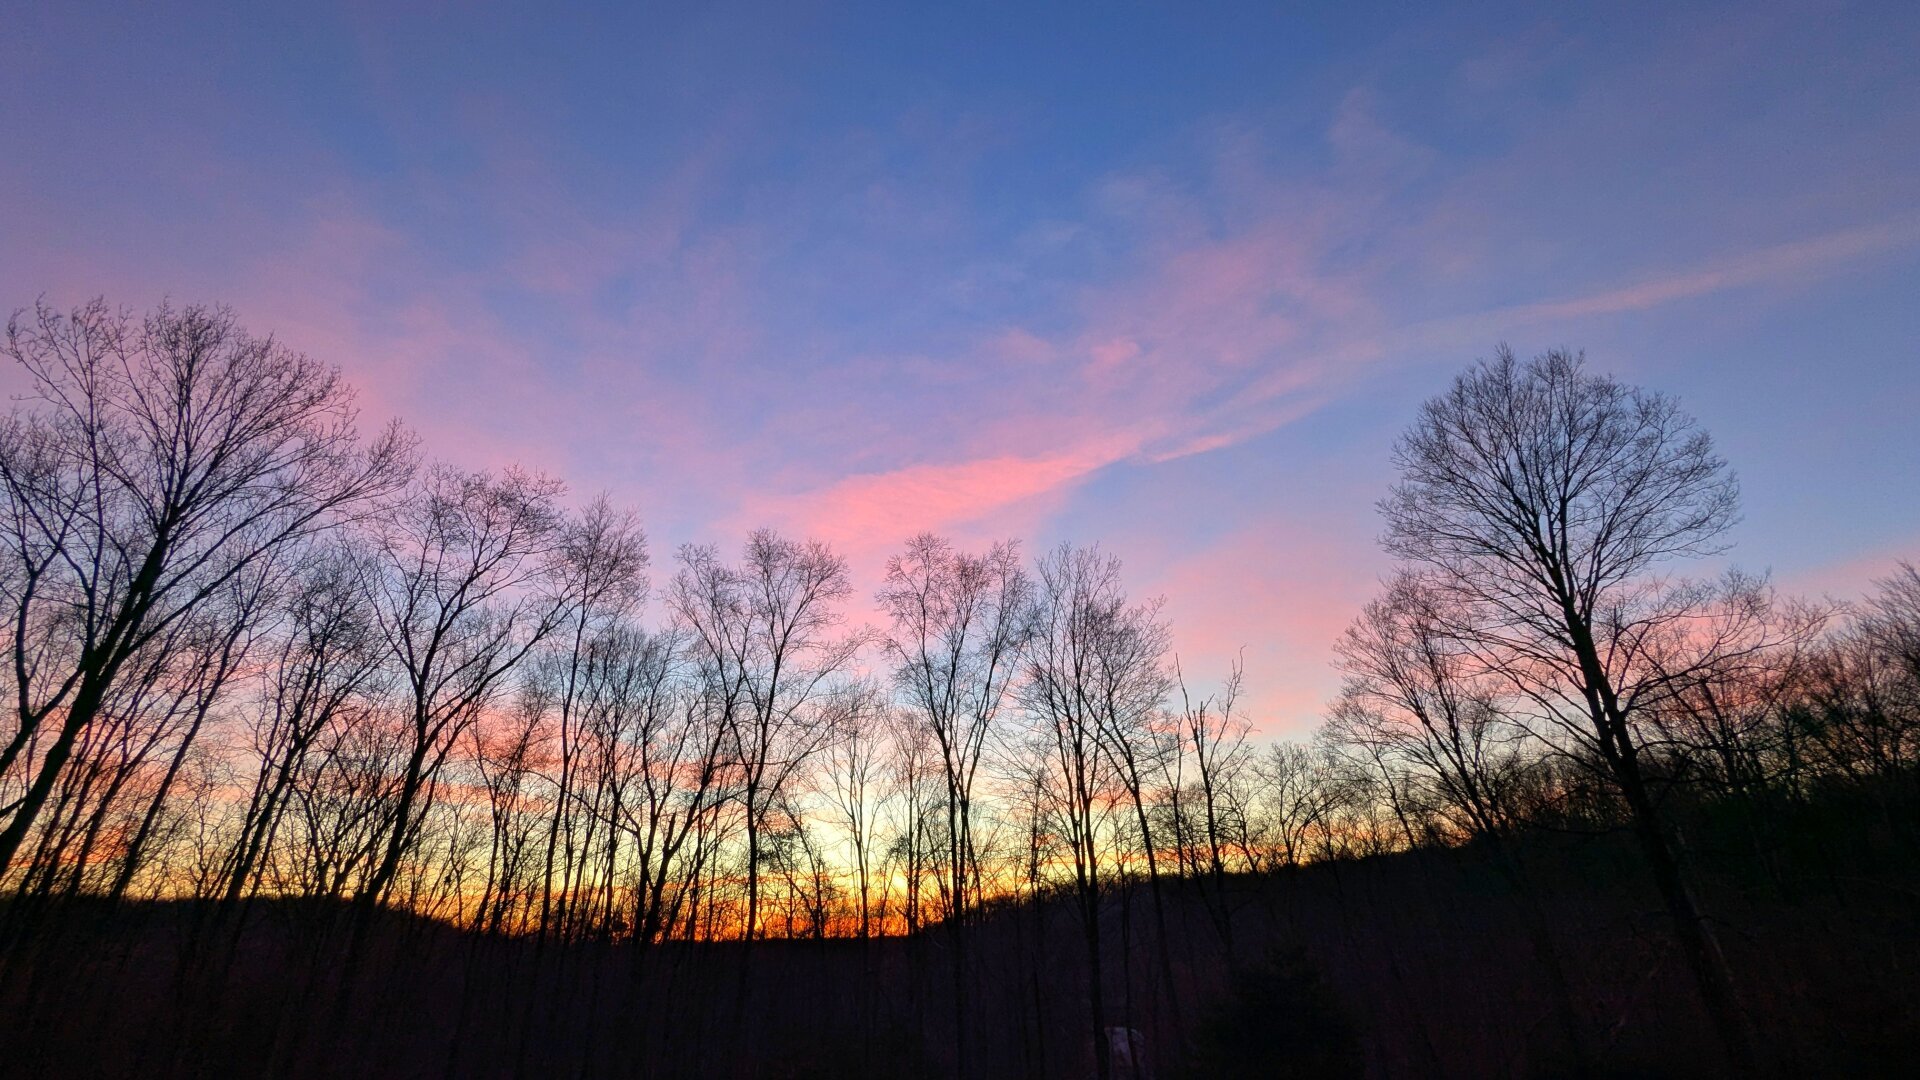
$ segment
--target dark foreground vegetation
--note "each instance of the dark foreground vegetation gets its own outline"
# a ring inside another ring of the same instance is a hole
[[[206,910],[183,904],[67,909],[6,972],[7,1076],[643,1076],[916,1077],[952,1075],[950,952],[937,932],[906,938],[758,942],[750,959],[740,943],[581,944],[545,949],[527,937],[485,937],[396,912],[382,921],[356,972],[343,967],[343,910],[274,902],[255,906],[236,942],[187,944],[214,931]],[[1230,878],[1233,946],[1226,946],[1197,885],[1176,889],[1169,912],[1180,1009],[1161,993],[1145,895],[1106,897],[1108,1001],[1141,1034],[1142,1076],[1567,1076],[1582,1071],[1556,1026],[1526,925],[1528,905],[1482,851],[1471,846],[1396,853]],[[1724,921],[1729,961],[1762,1035],[1761,1051],[1788,1076],[1905,1076],[1920,991],[1920,878],[1910,843],[1873,824],[1875,807],[1833,798],[1782,810],[1779,845],[1755,857],[1746,819],[1728,807],[1702,808],[1687,821],[1708,902]],[[1617,836],[1539,835],[1524,849],[1578,1008],[1590,1076],[1722,1076],[1720,1053],[1635,852]],[[992,910],[978,922],[972,959],[972,1064],[984,1077],[1086,1076],[1095,1070],[1083,1020],[1086,967],[1073,905],[1060,901]]]
[[[209,309],[162,309],[140,319],[97,305],[16,315],[4,346],[32,388],[0,426],[0,690],[0,1069],[19,1075],[525,1076],[1852,1075],[1897,1071],[1914,1040],[1920,837],[1920,570],[1906,563],[1857,602],[1780,597],[1762,575],[1698,570],[1726,552],[1739,490],[1706,434],[1670,399],[1602,377],[1569,353],[1477,363],[1424,407],[1394,450],[1400,477],[1380,505],[1396,570],[1337,644],[1343,688],[1308,741],[1255,741],[1239,664],[1215,687],[1190,684],[1159,602],[1129,599],[1117,558],[1068,543],[1029,561],[1010,540],[971,553],[935,535],[905,539],[869,605],[830,546],[755,531],[732,559],[713,546],[684,546],[657,596],[638,519],[602,500],[574,508],[555,479],[423,464],[399,427],[365,438],[339,374]]]

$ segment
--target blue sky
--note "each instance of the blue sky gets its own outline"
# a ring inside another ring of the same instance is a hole
[[[1796,589],[1855,593],[1900,557],[1920,557],[1920,302],[1920,6],[1908,4],[1572,5],[1107,5],[1032,5],[338,6],[283,12],[195,5],[6,4],[0,45],[0,292],[6,304],[223,300],[249,324],[346,368],[371,415],[404,417],[439,455],[476,468],[521,461],[638,507],[664,567],[682,541],[732,543],[761,523],[826,537],[846,551],[869,586],[888,550],[923,527],[967,540],[1101,541],[1125,558],[1137,592],[1165,593],[1188,668],[1216,672],[1244,645],[1265,730],[1304,731],[1332,685],[1328,643],[1382,574],[1372,503],[1391,481],[1387,448],[1418,402],[1491,348],[1585,347],[1595,366],[1679,395],[1715,434],[1746,492],[1735,557]]]

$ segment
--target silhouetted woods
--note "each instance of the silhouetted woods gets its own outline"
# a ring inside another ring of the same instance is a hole
[[[1306,742],[1255,740],[1238,663],[1219,687],[1188,685],[1159,601],[1132,599],[1113,555],[1067,544],[1028,562],[1011,541],[971,553],[932,535],[906,540],[874,598],[856,596],[847,562],[824,544],[756,531],[738,550],[685,546],[659,582],[638,519],[603,499],[574,507],[553,478],[425,464],[399,428],[363,436],[339,374],[202,307],[127,316],[98,305],[17,314],[4,346],[30,387],[0,431],[8,710],[0,768],[0,1068],[17,1074],[1101,1076],[1178,1075],[1490,1075],[1870,1071],[1913,1038],[1920,850],[1920,571],[1907,564],[1859,603],[1781,599],[1760,576],[1689,576],[1689,563],[1724,552],[1738,492],[1705,433],[1669,399],[1597,376],[1568,354],[1477,364],[1425,407],[1395,450],[1401,479],[1381,505],[1398,570],[1337,644],[1345,687]]]

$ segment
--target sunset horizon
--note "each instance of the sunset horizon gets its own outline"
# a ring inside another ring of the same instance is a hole
[[[995,1077],[1881,1075],[1919,1031],[1920,926],[1902,906],[1920,880],[1920,7],[1862,0],[1530,5],[313,4],[295,8],[0,2],[0,498],[0,1016],[0,1075]]]

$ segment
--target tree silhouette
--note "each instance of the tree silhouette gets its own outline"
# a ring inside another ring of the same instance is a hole
[[[1428,402],[1394,451],[1402,478],[1382,505],[1388,550],[1422,569],[1447,602],[1448,634],[1472,650],[1476,660],[1535,703],[1544,718],[1571,731],[1592,749],[1629,810],[1640,847],[1673,922],[1678,941],[1730,1061],[1741,1070],[1756,1067],[1755,1041],[1712,926],[1701,912],[1642,760],[1641,718],[1680,679],[1744,647],[1726,627],[1712,589],[1651,576],[1664,562],[1719,553],[1737,510],[1737,487],[1706,433],[1670,399],[1592,374],[1578,355],[1551,351],[1524,365],[1503,347],[1494,359],[1461,375],[1448,392]],[[1651,664],[1650,646],[1689,637],[1693,655],[1677,668]]]
[[[365,514],[403,482],[411,465],[410,442],[394,427],[367,443],[355,432],[351,393],[335,370],[242,329],[226,309],[160,307],[139,323],[98,301],[64,316],[44,304],[9,321],[4,352],[30,375],[29,411],[12,413],[0,427],[0,478],[8,500],[5,562],[15,697],[14,724],[0,750],[0,778],[25,768],[31,776],[0,829],[0,875],[11,865],[81,736],[94,724],[129,664],[145,650],[168,643],[171,631],[280,551]],[[38,738],[49,721],[56,727],[47,741]]]

